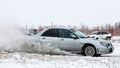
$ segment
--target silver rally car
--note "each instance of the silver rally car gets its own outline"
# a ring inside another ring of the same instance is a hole
[[[114,49],[111,42],[109,41],[97,39],[95,39],[87,37],[88,36],[84,34],[78,30],[73,29],[61,28],[47,28],[43,30],[34,36],[33,40],[42,43],[40,44],[47,43],[52,43],[50,44],[54,47],[61,48],[59,49],[64,50],[76,53],[80,53],[86,56],[100,56],[102,54],[107,54],[112,53]]]

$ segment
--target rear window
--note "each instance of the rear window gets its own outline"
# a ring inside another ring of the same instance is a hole
[[[54,37],[58,37],[58,30],[56,29],[50,29],[46,31],[41,35],[43,36]]]
[[[102,32],[102,34],[108,34],[108,32]]]

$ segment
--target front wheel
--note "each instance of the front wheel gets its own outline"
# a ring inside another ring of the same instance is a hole
[[[96,55],[96,51],[94,47],[92,46],[86,46],[84,49],[83,54],[86,56],[95,56]]]

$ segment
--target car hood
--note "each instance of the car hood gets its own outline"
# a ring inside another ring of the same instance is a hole
[[[86,43],[95,44],[96,45],[100,43],[100,42],[111,43],[111,41],[104,40],[100,39],[90,38],[81,38],[80,41],[82,43]]]

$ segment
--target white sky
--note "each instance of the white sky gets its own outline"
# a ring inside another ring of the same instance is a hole
[[[12,22],[16,22],[17,24],[24,25],[34,25],[32,26],[41,25],[50,25],[51,21],[53,21],[53,24],[60,25],[80,25],[80,23],[84,23],[84,24],[89,26],[104,25],[104,23],[109,23],[114,24],[116,22],[120,21],[120,0],[0,0],[0,19],[2,22],[0,23],[3,23],[3,21],[6,21],[10,23]]]

